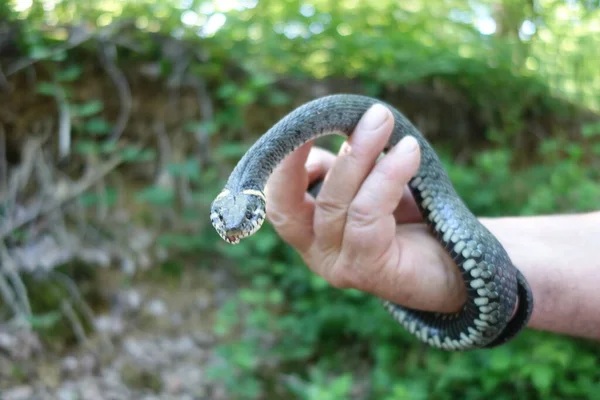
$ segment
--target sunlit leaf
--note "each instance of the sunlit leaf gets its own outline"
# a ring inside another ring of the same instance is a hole
[[[91,118],[86,121],[83,126],[83,130],[88,133],[95,136],[99,136],[108,134],[112,131],[112,127],[104,118],[97,117]]]
[[[41,82],[36,86],[36,91],[41,94],[52,96],[56,95],[56,93],[61,89],[55,85],[57,84],[46,82]]]
[[[75,116],[84,117],[88,117],[96,114],[103,110],[104,106],[102,100],[90,100],[82,104],[75,104],[71,105],[72,112]]]
[[[151,186],[144,189],[137,193],[136,198],[139,202],[150,203],[156,205],[171,205],[175,197],[175,193],[173,189],[159,186]]]
[[[71,65],[65,69],[57,71],[56,78],[59,81],[67,82],[76,80],[81,76],[82,72],[82,66],[73,64],[75,65]]]

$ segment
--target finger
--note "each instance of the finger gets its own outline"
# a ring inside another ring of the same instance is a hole
[[[371,174],[367,177],[349,208],[348,215],[348,223],[351,223],[351,217],[355,215],[360,216],[361,220],[375,220],[392,214],[397,207],[404,193],[405,187],[409,181],[418,171],[420,160],[419,144],[413,136],[406,136],[395,146],[391,149],[373,169]]]
[[[315,238],[321,248],[334,248],[340,245],[346,220],[346,212],[352,200],[372,168],[387,142],[393,127],[394,119],[391,113],[385,106],[377,104],[370,108],[361,119],[348,141],[344,151],[337,157],[327,175],[320,193],[316,201],[314,220]]]
[[[313,147],[310,152],[307,159],[306,164],[306,169],[308,176],[309,183],[321,178],[322,179],[332,167],[334,163],[336,156],[331,152],[327,150],[317,147]]]
[[[396,259],[400,256],[398,247],[395,241],[396,222],[393,214],[404,192],[404,186],[418,170],[420,158],[418,142],[410,136],[401,140],[373,169],[371,173],[366,179],[349,208],[344,232],[343,247],[350,250],[347,254],[354,259],[364,253],[373,254],[374,249],[379,249],[375,259]],[[355,271],[354,277],[362,280],[369,279],[359,271]]]
[[[309,246],[313,239],[313,231],[312,227],[313,221],[314,203],[311,197],[306,194],[308,183],[308,176],[305,166],[313,142],[309,142],[287,156],[272,173],[265,187],[265,193],[267,200],[267,217],[283,240],[302,252]]]

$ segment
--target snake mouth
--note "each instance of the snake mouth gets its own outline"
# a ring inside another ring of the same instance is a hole
[[[240,242],[240,238],[237,236],[228,235],[224,235],[223,237],[225,240],[226,241],[231,244],[239,244]]]
[[[239,229],[231,230],[223,229],[221,225],[217,223],[215,227],[220,237],[228,243],[234,245],[240,243],[241,239],[243,239],[251,236],[258,231],[264,219],[252,223],[252,229],[246,230],[237,230]]]
[[[228,243],[231,244],[236,245],[234,244],[239,244],[241,239],[240,235],[227,234],[225,231],[221,230],[217,230],[218,233],[221,238]]]
[[[220,237],[225,241],[230,244],[231,244],[235,245],[240,243],[241,239],[247,236],[242,233],[238,232],[232,233],[222,229],[217,229],[217,231]]]

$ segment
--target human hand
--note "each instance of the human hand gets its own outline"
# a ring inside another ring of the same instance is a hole
[[[350,139],[342,146],[338,156],[316,147],[310,142],[288,155],[273,173],[266,186],[267,216],[280,236],[298,251],[309,268],[337,288],[354,288],[407,307],[429,311],[446,312],[458,311],[466,299],[466,293],[460,273],[449,256],[428,230],[406,185],[417,171],[420,161],[419,145],[413,137],[406,137],[377,162],[378,158],[392,132],[394,119],[390,111],[382,105],[375,105],[364,115]],[[309,183],[325,176],[325,179],[317,200],[306,192]]]

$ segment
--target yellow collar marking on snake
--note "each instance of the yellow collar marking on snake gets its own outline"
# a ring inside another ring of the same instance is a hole
[[[266,203],[266,196],[260,190],[252,189],[246,189],[242,191],[242,193],[248,195],[252,195],[256,196],[260,198]]]
[[[230,190],[228,189],[224,189],[219,193],[215,199],[216,200],[220,199],[221,198],[230,194]]]

